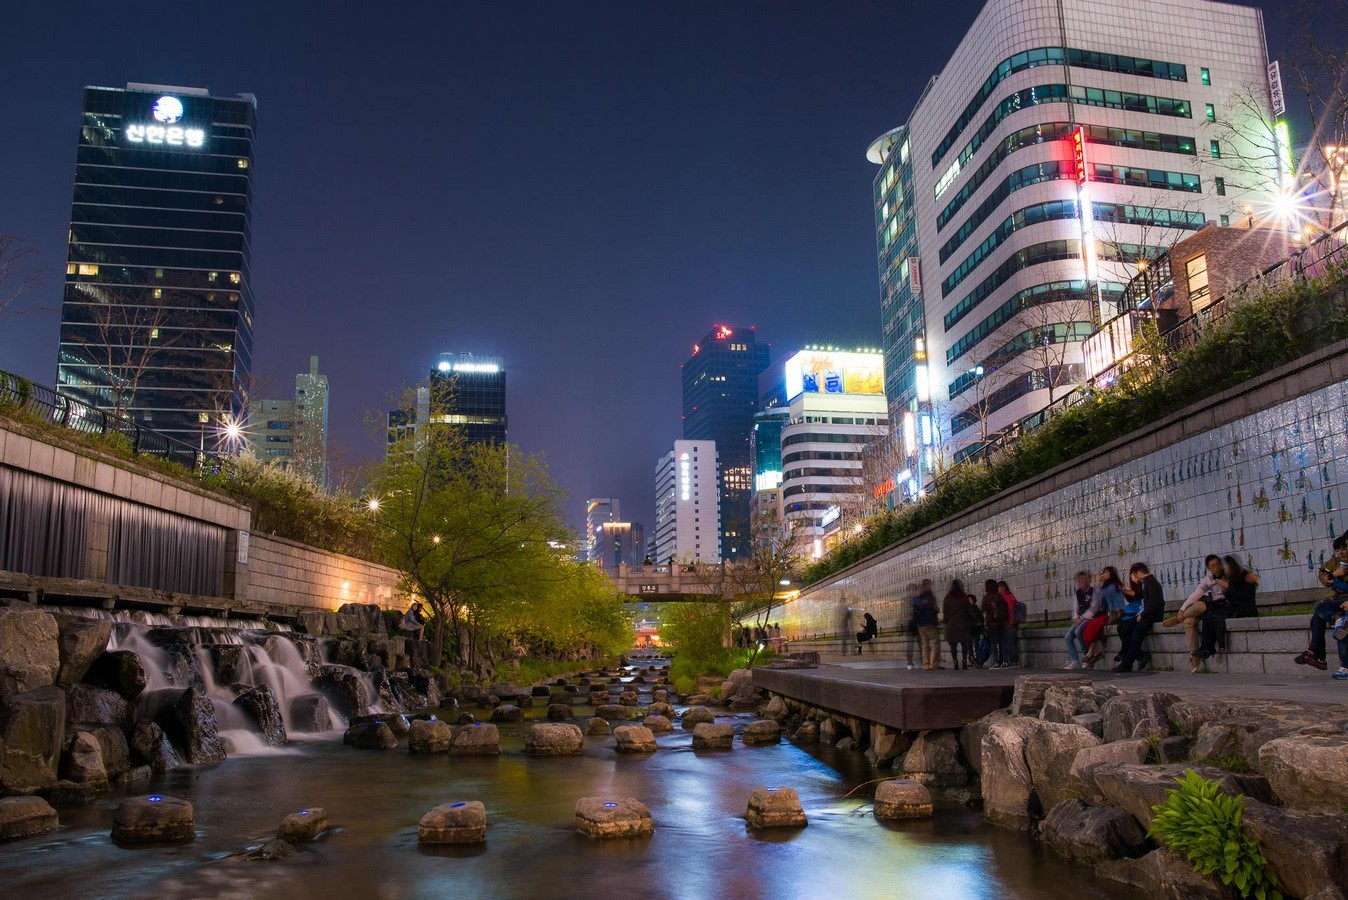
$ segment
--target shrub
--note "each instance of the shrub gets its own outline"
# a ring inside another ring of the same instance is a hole
[[[1213,876],[1235,889],[1240,897],[1262,900],[1283,900],[1275,876],[1256,844],[1243,831],[1242,818],[1247,799],[1225,794],[1217,783],[1202,777],[1192,770],[1187,770],[1183,778],[1177,778],[1178,787],[1170,791],[1166,802],[1152,808],[1156,816],[1148,833],[1168,848],[1185,857],[1199,874]]]

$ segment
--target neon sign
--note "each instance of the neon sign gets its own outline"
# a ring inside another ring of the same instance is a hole
[[[1072,134],[1074,168],[1077,186],[1084,186],[1088,180],[1086,153],[1085,144],[1086,144],[1084,127],[1078,127]]]
[[[158,122],[168,125],[174,124],[181,120],[184,114],[183,104],[177,98],[169,96],[163,96],[156,101],[152,108],[152,116]]]
[[[205,129],[158,125],[131,124],[126,126],[124,134],[127,142],[133,144],[142,144],[186,147],[195,149],[204,147]]]

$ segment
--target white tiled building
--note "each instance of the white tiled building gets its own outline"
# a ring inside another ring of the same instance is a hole
[[[1044,407],[1082,377],[1080,342],[1101,318],[1109,319],[1139,259],[1155,258],[1169,244],[1207,222],[1236,224],[1247,209],[1269,206],[1278,183],[1262,14],[1255,8],[1203,0],[988,0],[939,76],[928,85],[905,124],[874,142],[868,156],[881,167],[874,186],[891,421],[910,411],[933,416],[942,441],[955,455]],[[919,395],[922,378],[930,378],[930,405]],[[925,338],[926,361],[914,352]]]
[[[718,460],[715,442],[703,440],[677,440],[671,451],[660,458],[656,470],[656,526],[654,536],[654,562],[663,565],[669,562],[720,562],[720,507],[718,491]]]

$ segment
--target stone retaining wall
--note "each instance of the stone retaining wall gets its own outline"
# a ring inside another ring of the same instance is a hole
[[[247,598],[253,602],[273,603],[312,609],[334,610],[346,603],[374,604],[386,609],[399,608],[406,604],[398,588],[400,573],[390,567],[322,550],[274,536],[253,534],[249,542]]]

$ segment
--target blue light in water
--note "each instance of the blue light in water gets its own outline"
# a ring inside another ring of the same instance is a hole
[[[299,811],[299,815],[303,816],[307,816],[309,814],[309,810],[307,809],[303,809]]]
[[[772,792],[776,792],[780,789],[776,787],[768,787],[765,791]]]
[[[607,802],[603,804],[605,808],[617,808],[618,804],[614,802]]]
[[[163,799],[161,795],[150,795],[148,798],[149,802],[155,802],[155,803],[159,802]]]
[[[452,803],[450,808],[461,808],[467,805],[466,802],[461,802]]]

